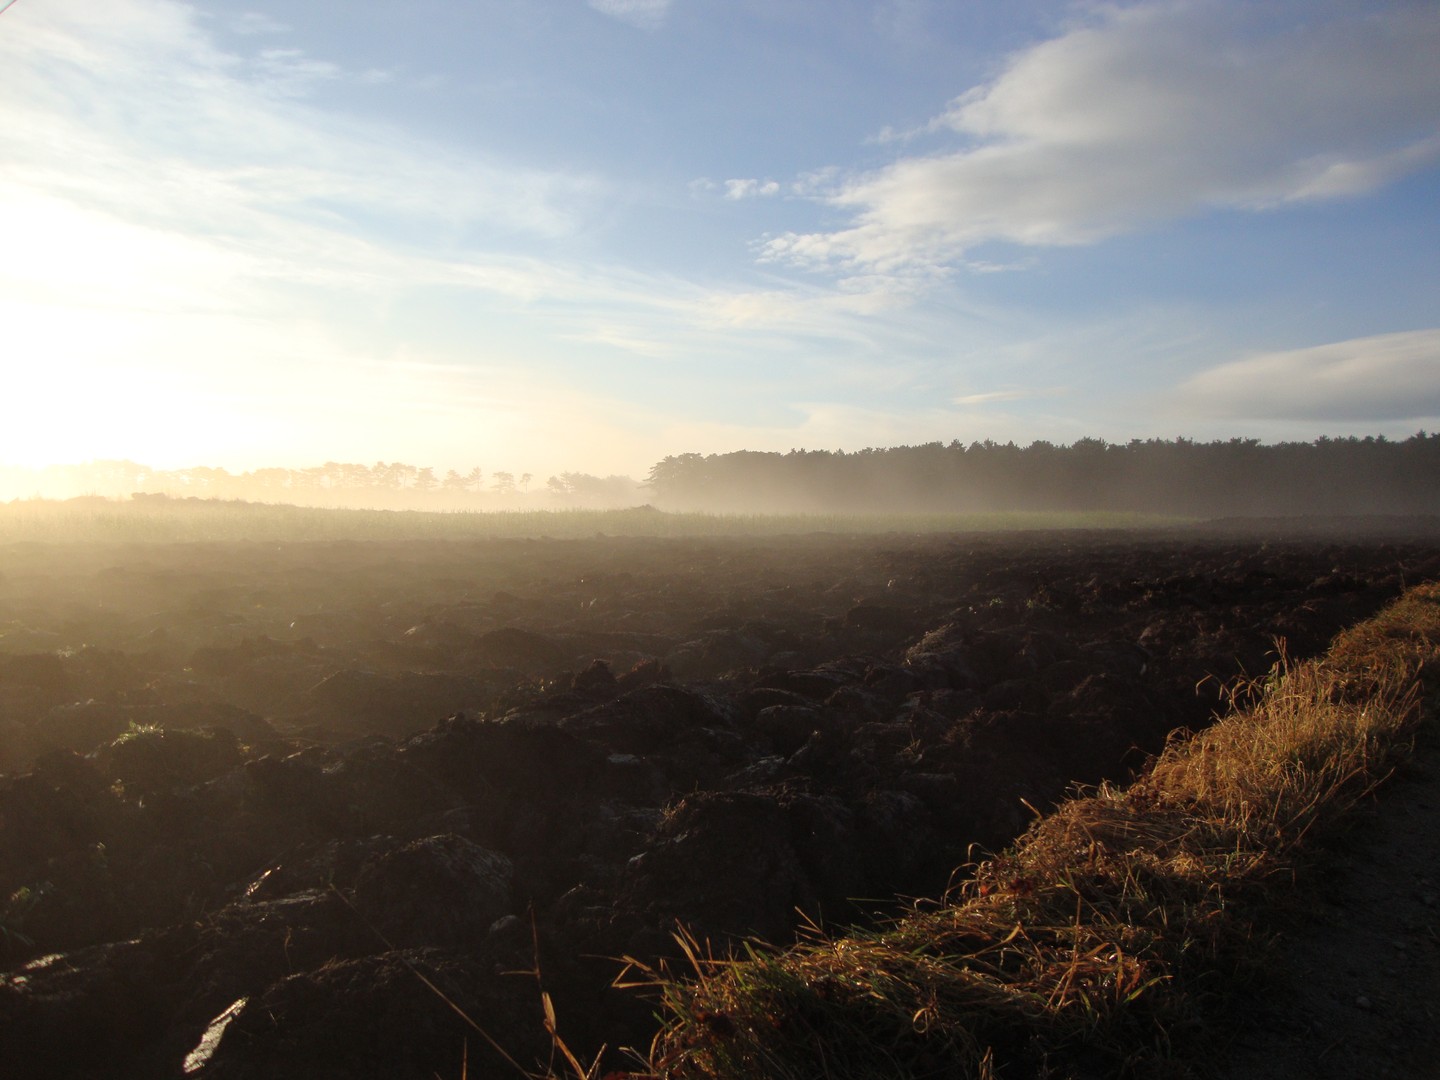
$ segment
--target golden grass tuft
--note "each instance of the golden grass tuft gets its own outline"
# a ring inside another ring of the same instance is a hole
[[[921,906],[888,926],[835,939],[817,935],[783,952],[750,945],[741,956],[715,957],[682,935],[692,971],[683,978],[632,963],[631,979],[660,991],[663,1022],[645,1065],[649,1076],[669,1078],[818,1078],[1187,1075],[1185,1050],[1215,1021],[1217,1002],[1264,957],[1266,901],[1303,869],[1306,844],[1388,777],[1411,749],[1440,642],[1440,586],[1416,588],[1377,617],[1339,636],[1323,659],[1297,665],[1282,661],[1265,681],[1233,688],[1231,713],[1198,735],[1175,739],[1136,783],[1081,793],[1038,822],[1008,851],[976,867],[973,876],[940,904]]]

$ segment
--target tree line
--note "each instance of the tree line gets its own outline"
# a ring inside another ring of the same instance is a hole
[[[380,461],[371,466],[330,461],[322,465],[296,469],[275,467],[235,473],[219,467],[199,466],[164,471],[127,460],[104,460],[32,470],[0,468],[0,487],[21,498],[33,494],[54,497],[93,495],[114,498],[138,495],[178,498],[192,497],[323,506],[364,506],[384,508],[497,509],[527,506],[598,508],[643,503],[647,493],[630,477],[567,473],[551,476],[541,485],[532,474],[497,471],[486,474],[477,466],[463,473],[452,469],[439,476],[434,468]]]
[[[1421,433],[1397,442],[1381,436],[1328,438],[1263,445],[1257,438],[1207,442],[1151,439],[1117,443],[1087,437],[1067,446],[1038,441],[1022,448],[1013,442],[931,443],[854,452],[793,450],[787,453],[742,452],[669,456],[651,468],[647,482],[657,505],[682,509],[843,512],[1116,511],[1200,517],[1440,513],[1440,436]]]
[[[1118,444],[1087,437],[1070,445],[951,441],[855,451],[738,452],[668,456],[653,466],[643,484],[627,476],[562,473],[539,482],[529,473],[446,470],[380,461],[373,465],[333,462],[301,469],[267,468],[235,474],[213,466],[160,471],[129,461],[100,461],[30,470],[0,468],[0,489],[19,497],[163,495],[328,506],[472,510],[523,508],[610,508],[652,503],[664,509],[721,512],[1135,512],[1197,517],[1365,514],[1440,514],[1440,436],[1421,432],[1398,442],[1381,436],[1322,438],[1309,442],[1138,440]]]

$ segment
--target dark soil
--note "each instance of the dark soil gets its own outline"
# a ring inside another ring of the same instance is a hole
[[[1261,977],[1238,998],[1235,1011],[1247,1019],[1233,1031],[1234,1044],[1214,1059],[1215,1075],[1226,1080],[1347,1080],[1354,1077],[1429,1080],[1440,1077],[1440,740],[1433,729],[1421,733],[1416,755],[1354,815],[1347,831],[1327,845],[1272,928],[1277,934],[1274,953],[1263,966]]]
[[[838,926],[896,911],[897,897],[937,895],[978,852],[1003,846],[1074,783],[1126,778],[1177,728],[1204,726],[1237,676],[1265,674],[1282,642],[1293,657],[1321,651],[1335,631],[1371,614],[1408,584],[1440,576],[1436,536],[1251,534],[1232,528],[1210,533],[1083,533],[737,539],[77,546],[16,545],[0,553],[0,1033],[9,1076],[434,1077],[502,1074],[511,1067],[450,1008],[459,1006],[527,1069],[549,1060],[539,985],[553,996],[563,1037],[578,1052],[649,1043],[652,1003],[609,987],[623,957],[677,956],[676,923],[719,949],[750,936],[787,942],[803,919]]]

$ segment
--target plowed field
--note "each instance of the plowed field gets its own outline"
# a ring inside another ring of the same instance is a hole
[[[436,992],[437,987],[528,1069],[549,1056],[536,970],[576,1051],[648,1041],[651,1005],[609,986],[621,956],[674,956],[676,923],[718,948],[746,937],[788,941],[803,919],[836,926],[894,911],[900,897],[937,895],[978,850],[1003,846],[1074,783],[1129,776],[1175,729],[1201,726],[1285,651],[1306,656],[1412,584],[1440,576],[1440,539],[1375,531],[1348,537],[1234,530],[732,538],[151,544],[14,544],[0,550],[0,961],[0,1051],[11,1076],[451,1077],[509,1068]]]

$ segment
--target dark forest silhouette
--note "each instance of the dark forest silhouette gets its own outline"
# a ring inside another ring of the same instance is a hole
[[[1399,442],[1380,437],[1320,438],[1313,442],[1264,445],[1253,438],[1211,442],[1151,440],[1114,444],[1087,437],[1067,447],[1040,441],[1023,448],[1011,443],[933,443],[850,453],[796,450],[784,454],[751,452],[667,457],[651,470],[648,482],[658,506],[718,511],[747,509],[844,512],[1111,511],[1200,517],[1440,513],[1440,435],[1419,434]]]
[[[887,513],[896,512],[1130,512],[1197,517],[1371,514],[1440,514],[1440,436],[1421,432],[1400,442],[1380,436],[1328,438],[1265,445],[1253,438],[1203,443],[1185,439],[1115,443],[1088,437],[1068,446],[1039,441],[1022,448],[1012,442],[936,443],[852,452],[806,451],[670,455],[653,466],[644,484],[627,477],[564,473],[539,482],[529,474],[437,471],[398,462],[366,465],[332,462],[304,469],[270,468],[236,474],[210,466],[164,471],[127,461],[101,461],[36,470],[0,469],[0,482],[13,492],[58,497],[76,495],[197,497],[322,506],[471,510],[516,508],[609,508],[650,502],[664,509],[739,512]]]

